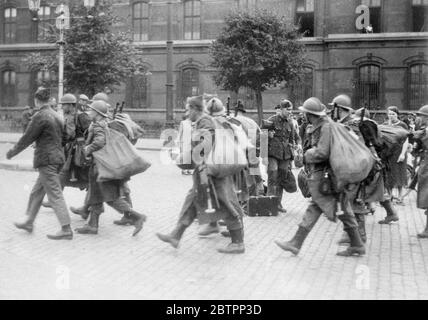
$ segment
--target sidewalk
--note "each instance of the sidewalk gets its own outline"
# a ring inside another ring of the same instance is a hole
[[[23,171],[33,171],[32,154],[30,156],[29,152],[33,153],[32,152],[31,148],[23,152],[25,154],[14,158],[10,160],[3,160],[4,156],[11,146],[7,144],[15,144],[19,139],[22,135],[22,133],[0,133],[0,169],[12,170]],[[136,144],[136,148],[139,150],[158,151],[162,150],[162,143],[161,139],[140,139]]]

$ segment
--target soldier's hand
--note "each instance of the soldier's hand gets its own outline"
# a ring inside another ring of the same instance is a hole
[[[12,150],[9,150],[6,155],[6,159],[10,160],[13,156],[12,154]]]

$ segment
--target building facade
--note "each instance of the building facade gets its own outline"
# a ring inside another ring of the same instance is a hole
[[[414,110],[428,103],[428,60],[427,56],[428,26],[428,0],[183,0],[172,2],[172,37],[174,41],[173,69],[174,79],[174,108],[178,111],[183,110],[185,97],[205,93],[215,93],[224,99],[230,94],[216,87],[212,79],[213,70],[210,66],[209,47],[222,28],[224,16],[233,10],[250,10],[265,9],[272,10],[300,26],[305,35],[301,41],[308,47],[303,86],[290,84],[268,90],[263,93],[264,110],[270,110],[284,97],[290,98],[296,106],[310,96],[316,96],[326,103],[338,93],[350,94],[356,106],[366,106],[372,109],[383,109],[389,105],[395,105],[404,110]],[[165,117],[166,93],[166,44],[168,13],[167,0],[111,0],[117,15],[124,19],[113,27],[118,31],[130,30],[133,35],[134,43],[145,57],[145,73],[134,76],[111,93],[112,103],[126,101],[126,106],[132,110],[136,117],[150,121],[162,121]],[[66,1],[42,0],[39,20],[33,19],[26,0],[2,0],[0,10],[0,113],[10,107],[21,107],[30,104],[34,90],[40,83],[50,83],[55,91],[56,74],[45,70],[29,71],[21,61],[30,52],[36,50],[56,50],[55,45],[40,42],[48,25],[55,22],[55,6]],[[359,31],[356,23],[361,14],[357,9],[362,4],[369,7],[370,27]],[[255,110],[255,94],[249,89],[241,87],[238,98],[243,100],[247,108]],[[68,1],[71,6],[78,1]]]

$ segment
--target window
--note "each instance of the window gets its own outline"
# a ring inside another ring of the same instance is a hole
[[[302,105],[305,100],[312,96],[313,88],[313,69],[306,66],[303,70],[303,75],[300,81],[296,81],[290,85],[290,96],[295,106]]]
[[[148,108],[148,77],[144,74],[139,74],[133,76],[130,81],[129,85],[130,95],[131,98],[129,102],[131,108]]]
[[[190,68],[186,68],[182,70],[182,74],[181,95],[181,101],[186,101],[187,97],[199,95],[199,70],[196,68],[192,67]]]
[[[188,0],[184,2],[184,40],[191,40],[200,39],[200,29],[201,25],[200,10],[200,0]]]
[[[362,0],[361,4],[368,6],[370,11],[370,24],[372,28],[372,33],[377,33],[381,32],[381,0]]]
[[[16,99],[16,75],[15,71],[11,70],[5,70],[2,72],[1,83],[1,106],[6,107],[11,107],[15,106],[16,102],[15,97]]]
[[[134,41],[148,41],[149,21],[149,7],[148,3],[144,2],[138,2],[133,4],[133,35]]]
[[[16,33],[17,13],[17,9],[15,8],[8,8],[4,9],[4,42],[7,43],[12,43],[16,42]]]
[[[378,109],[381,105],[380,96],[381,82],[380,67],[377,65],[371,64],[359,66],[357,80],[355,85],[356,93],[356,101],[358,107],[366,107],[372,109]]]
[[[239,0],[239,9],[242,10],[247,10],[256,9],[257,7],[257,0]]]
[[[413,24],[413,32],[423,32],[428,31],[428,28],[426,24],[428,20],[428,0],[412,0],[412,4]]]
[[[307,37],[314,37],[314,0],[297,0],[296,5],[296,24],[300,26],[300,31]]]
[[[49,26],[54,24],[54,22],[51,16],[52,11],[50,6],[41,6],[38,12],[39,23],[38,24],[38,40],[41,41],[45,41],[48,34]]]
[[[428,104],[428,64],[416,64],[409,67],[408,74],[408,88],[409,102],[408,102],[410,110],[415,110],[419,109],[422,105]]]

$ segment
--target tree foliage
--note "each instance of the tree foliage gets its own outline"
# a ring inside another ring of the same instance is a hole
[[[143,58],[140,52],[133,46],[130,32],[112,32],[113,25],[119,22],[119,18],[113,15],[111,3],[105,1],[105,4],[100,4],[88,11],[83,5],[76,5],[70,8],[70,29],[64,31],[64,86],[66,91],[84,93],[91,96],[106,87],[113,87],[122,83],[134,74],[142,71]],[[32,53],[26,57],[25,62],[31,70],[58,70],[58,51],[47,53]],[[52,25],[47,32],[46,42],[58,42],[60,32]]]
[[[248,87],[256,91],[256,100],[259,116],[261,122],[263,112],[262,107],[262,92],[268,88],[284,83],[288,83],[299,79],[303,72],[303,66],[305,62],[305,46],[297,39],[302,38],[297,27],[287,22],[284,17],[280,17],[276,14],[262,9],[254,13],[242,12],[232,13],[225,17],[225,27],[210,48],[210,54],[212,58],[212,65],[216,70],[213,78],[216,84],[226,90],[237,92],[242,87]]]

